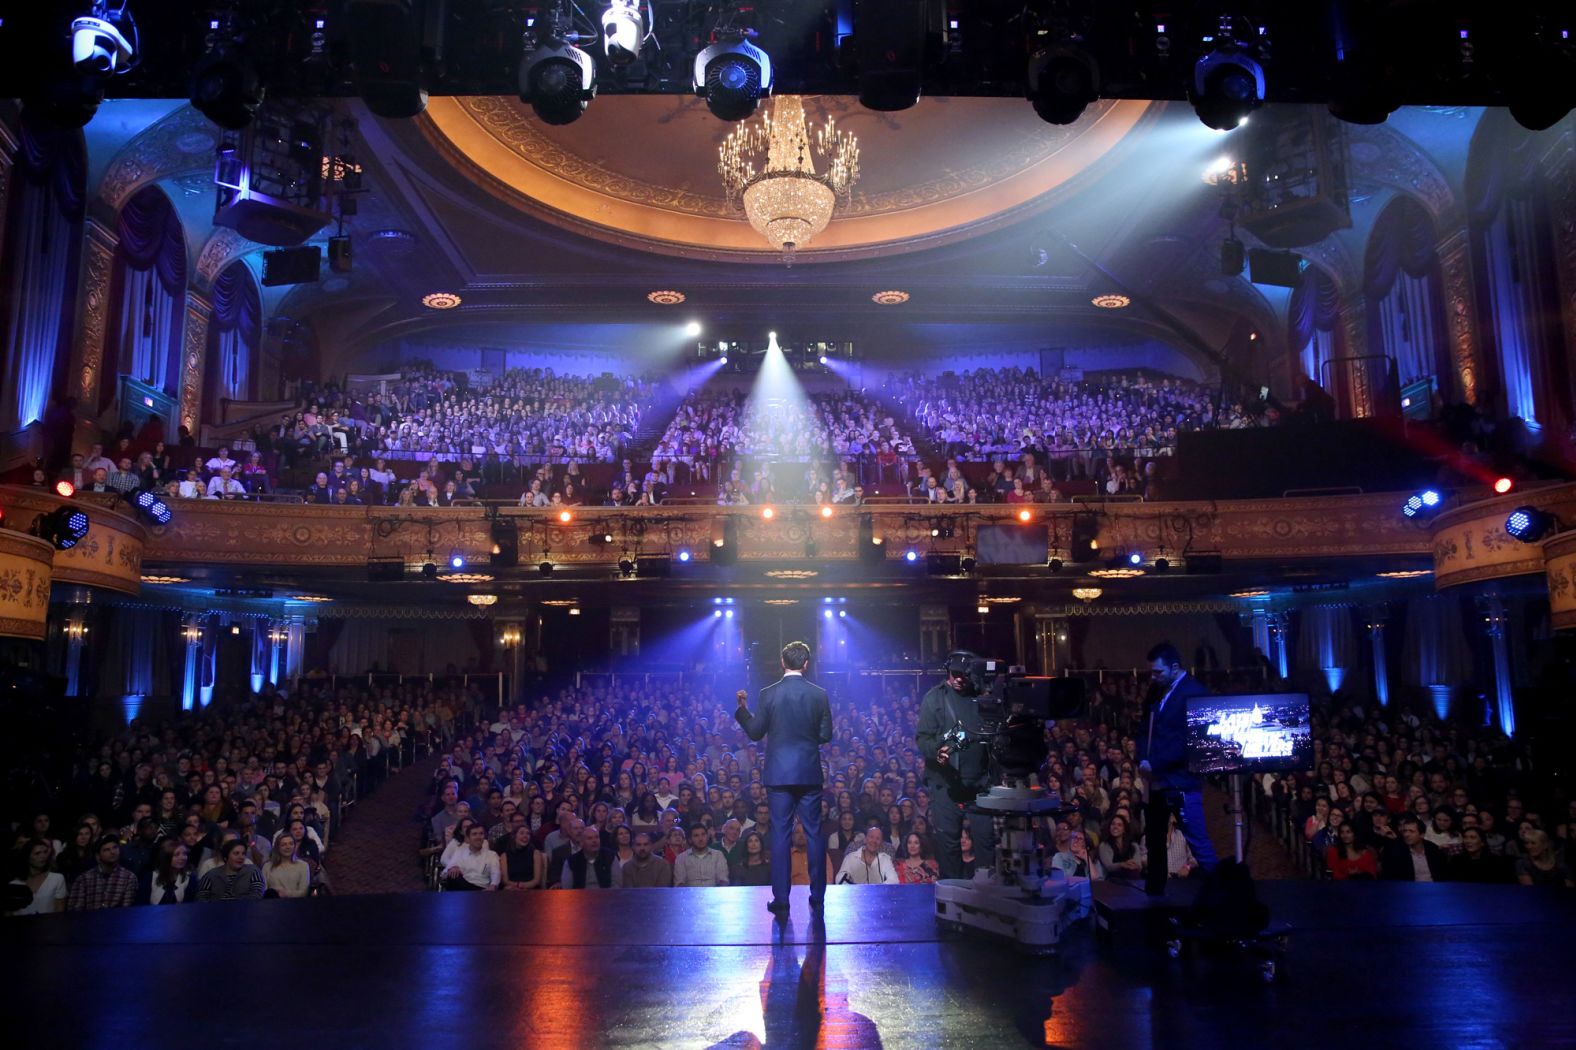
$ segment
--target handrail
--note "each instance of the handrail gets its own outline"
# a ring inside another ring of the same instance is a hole
[[[1327,487],[1297,488],[1283,490],[1281,494],[1282,498],[1314,497],[1319,496],[1344,495],[1362,495],[1366,494],[1364,489],[1359,486],[1331,486]]]

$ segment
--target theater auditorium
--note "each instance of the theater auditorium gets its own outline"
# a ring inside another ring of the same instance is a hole
[[[1576,685],[1576,56],[1567,4],[1421,5],[1391,0],[1113,5],[1087,0],[54,0],[0,12],[0,795],[5,1041],[19,1047],[317,1046],[774,1048],[1576,1046],[1576,817],[1570,700]]]

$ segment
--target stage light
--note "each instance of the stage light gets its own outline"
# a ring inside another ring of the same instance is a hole
[[[634,575],[636,567],[634,561],[626,556],[619,559],[618,566],[619,571],[623,577],[627,578]]]
[[[569,616],[576,617],[582,615],[582,611],[578,606],[569,608],[568,613]]]
[[[919,555],[917,551],[911,548],[906,551],[904,555],[905,560],[911,564],[918,561]]]
[[[682,563],[688,563],[692,557],[692,552],[686,548],[681,548],[677,553],[677,560]]]
[[[231,15],[227,12],[213,22],[212,45],[197,65],[192,78],[191,105],[218,126],[228,130],[241,130],[249,125],[267,94],[254,60],[236,40]]]
[[[1403,504],[1402,512],[1404,517],[1411,519],[1425,519],[1433,516],[1443,505],[1444,497],[1438,490],[1426,489],[1412,495]]]
[[[829,596],[824,598],[823,599],[823,603],[829,605],[834,604],[834,599]]]
[[[1190,97],[1199,119],[1208,127],[1222,131],[1240,127],[1265,100],[1265,76],[1261,64],[1245,50],[1229,45],[1216,48],[1199,58],[1195,64]]]
[[[601,19],[603,34],[604,52],[609,62],[615,66],[627,66],[637,59],[647,33],[645,22],[640,10],[639,0],[611,0]]]
[[[1142,564],[1143,560],[1142,554],[1138,552],[1131,552],[1127,558],[1128,563],[1135,566]]]
[[[1528,544],[1537,542],[1556,529],[1559,523],[1553,515],[1532,506],[1522,506],[1514,509],[1506,519],[1505,532],[1515,539]]]
[[[699,336],[702,332],[702,325],[697,321],[691,321],[686,325],[685,332],[687,336],[694,337]]]
[[[824,519],[829,519],[833,517],[834,513],[834,508],[830,505],[824,505],[819,509],[820,516]]]
[[[1506,494],[1512,491],[1514,487],[1514,480],[1508,477],[1499,477],[1493,484],[1493,490],[1498,494]]]
[[[847,610],[839,610],[838,613],[839,618],[847,618]]]
[[[86,511],[68,506],[60,506],[36,519],[32,530],[33,534],[48,541],[58,550],[72,549],[89,532],[90,522]]]
[[[572,123],[581,116],[596,93],[595,65],[589,54],[568,41],[557,20],[558,16],[555,10],[551,23],[532,48],[522,56],[519,71],[519,97],[531,105],[536,116],[546,124],[560,126]]]
[[[721,365],[726,366],[728,363],[728,356],[724,355],[720,357],[719,361]]]
[[[775,516],[775,511],[773,507],[770,506],[766,506],[761,509],[761,517],[765,520],[771,521]]]
[[[830,620],[833,616],[833,610],[829,609],[825,609],[823,612],[823,618]]]
[[[971,574],[977,566],[977,561],[973,556],[965,555],[960,560],[959,566],[962,572]]]
[[[734,618],[734,610],[730,608],[730,609],[725,610],[725,618],[730,619]]]
[[[1063,570],[1064,565],[1063,560],[1058,557],[1051,557],[1046,565],[1051,573],[1058,573]]]
[[[64,498],[72,498],[75,493],[75,487],[71,481],[62,479],[56,483],[55,490],[58,495]]]
[[[719,609],[713,611],[713,618],[721,618],[723,612]]]
[[[466,563],[464,555],[460,551],[456,550],[449,555],[449,564],[452,569],[463,569]]]
[[[441,54],[441,27],[435,23],[429,36],[427,21],[413,12],[411,0],[350,0],[346,20],[350,28],[350,55],[356,70],[357,87],[369,110],[378,116],[391,119],[409,119],[423,112],[429,99],[424,81],[423,51],[436,56]]]
[[[425,580],[433,580],[437,578],[438,570],[436,563],[431,560],[429,555],[429,559],[424,562],[421,568],[421,574]]]
[[[573,521],[573,513],[568,510],[563,510],[558,513],[558,521],[563,524],[567,524]]]
[[[144,489],[135,491],[131,495],[132,503],[141,514],[158,525],[165,525],[170,522],[172,515],[167,503],[154,492]]]
[[[1157,573],[1162,574],[1168,572],[1170,568],[1170,563],[1169,559],[1162,556],[1157,558],[1153,564],[1153,570]]]
[[[1040,119],[1054,125],[1073,124],[1098,97],[1100,80],[1098,65],[1089,53],[1075,44],[1063,44],[1037,51],[1029,60],[1026,95]]]
[[[587,543],[594,545],[606,545],[612,543],[614,538],[611,533],[603,532],[598,532],[592,534],[587,537]]]
[[[555,567],[550,561],[545,560],[538,564],[539,574],[543,576],[550,576],[553,574]]]
[[[116,23],[125,21],[134,38],[136,34],[135,25],[130,23],[125,3],[115,12],[113,22],[106,2],[93,3],[92,15],[76,18],[71,24],[73,65],[79,74],[102,77],[126,72],[130,68],[136,49]]]
[[[693,85],[696,94],[705,98],[709,110],[717,118],[728,121],[744,120],[755,112],[760,98],[771,94],[773,82],[772,62],[767,53],[744,38],[742,33],[733,32],[723,39],[704,48],[697,53],[693,66]]]
[[[1026,509],[1018,510],[1016,517],[1020,523],[1029,523],[1032,519],[1032,512]]]
[[[818,361],[819,359],[819,364],[825,366],[828,362],[828,358],[824,355],[820,355]]]

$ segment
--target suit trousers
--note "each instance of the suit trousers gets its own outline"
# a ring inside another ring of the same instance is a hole
[[[806,832],[811,901],[819,901],[824,898],[826,885],[825,841],[822,835],[821,817],[822,785],[803,785],[799,786],[769,786],[767,790],[771,825],[770,860],[774,902],[788,903],[792,865],[791,850],[791,835],[793,819],[796,815]]]
[[[1171,812],[1177,814],[1179,826],[1200,867],[1207,873],[1217,865],[1217,858],[1206,828],[1201,789],[1170,790],[1152,787],[1145,815],[1145,843],[1148,856],[1145,877],[1145,891],[1152,895],[1163,894],[1169,876],[1167,862],[1166,836]]]

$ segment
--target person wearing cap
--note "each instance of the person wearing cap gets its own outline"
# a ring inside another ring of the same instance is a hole
[[[965,650],[949,654],[945,669],[948,678],[928,691],[922,699],[916,723],[915,745],[924,762],[924,783],[931,796],[929,822],[937,841],[941,878],[972,878],[973,872],[964,869],[960,837],[966,820],[974,843],[975,867],[993,868],[995,837],[992,818],[970,811],[976,796],[990,787],[989,748],[983,743],[973,742],[961,748],[945,739],[947,733],[959,726],[973,734],[984,729],[967,669],[977,656]]]

